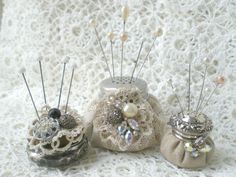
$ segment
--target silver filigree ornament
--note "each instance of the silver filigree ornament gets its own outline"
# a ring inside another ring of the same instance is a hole
[[[52,166],[55,167],[65,165],[77,160],[83,155],[84,155],[88,148],[88,140],[85,134],[84,127],[79,115],[73,110],[68,110],[68,105],[72,82],[74,74],[75,65],[72,70],[68,93],[65,107],[60,107],[60,103],[62,94],[66,64],[68,63],[67,58],[64,62],[62,77],[59,96],[58,104],[56,108],[50,108],[47,104],[46,94],[45,91],[41,60],[40,58],[39,63],[43,91],[44,101],[45,105],[42,110],[42,115],[40,116],[35,104],[35,103],[25,76],[25,69],[21,70],[21,73],[25,82],[28,91],[36,113],[37,119],[32,122],[32,124],[29,128],[27,148],[27,152],[30,159],[40,165]]]
[[[33,136],[37,139],[43,141],[43,142],[51,140],[57,133],[60,129],[60,126],[57,120],[52,118],[47,117],[43,117],[41,118],[35,122],[33,129]]]

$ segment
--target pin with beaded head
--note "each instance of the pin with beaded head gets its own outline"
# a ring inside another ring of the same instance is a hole
[[[160,121],[159,112],[161,109],[156,98],[148,93],[147,84],[145,80],[136,77],[140,75],[141,71],[144,66],[155,43],[156,38],[161,35],[160,32],[154,34],[154,38],[146,55],[142,59],[142,55],[144,44],[144,40],[140,41],[140,46],[137,52],[137,58],[135,55],[134,65],[127,76],[124,73],[126,58],[131,58],[132,57],[126,56],[125,49],[128,45],[129,35],[126,28],[129,18],[129,8],[127,5],[123,5],[121,9],[121,17],[122,23],[120,33],[116,35],[112,30],[107,33],[108,46],[110,44],[110,50],[111,62],[108,59],[105,52],[106,47],[103,47],[98,31],[99,28],[94,20],[90,20],[90,26],[93,27],[99,45],[108,70],[111,77],[103,80],[100,84],[100,97],[96,104],[96,109],[91,109],[91,113],[87,114],[93,116],[88,119],[93,121],[93,134],[92,143],[94,146],[98,146],[112,150],[121,151],[138,151],[159,143],[160,129],[156,130],[152,122],[154,118],[158,120],[154,121],[159,125]],[[118,55],[114,55],[114,45],[118,47]],[[156,141],[149,141],[155,133],[157,136]],[[149,137],[146,136],[149,129],[152,135]],[[157,110],[152,110],[153,107],[158,108]],[[145,145],[140,142],[147,141]],[[113,69],[110,69],[109,63],[111,63],[111,67]],[[116,62],[118,67],[114,67]],[[142,130],[142,126],[147,128]],[[112,145],[108,144],[113,141]],[[139,68],[139,72],[135,71]],[[92,105],[91,108],[95,106]]]
[[[110,47],[111,63],[109,60],[105,52],[102,42],[97,29],[97,22],[93,19],[89,20],[89,25],[94,29],[96,38],[100,47],[102,54],[106,64],[106,67],[109,73],[110,77],[102,81],[100,85],[102,95],[106,92],[111,92],[115,91],[120,88],[133,86],[139,88],[143,93],[147,95],[147,82],[140,78],[141,71],[144,67],[155,44],[156,39],[161,36],[163,32],[161,28],[156,29],[153,35],[154,36],[151,44],[144,58],[141,58],[142,50],[144,46],[144,40],[141,41],[140,46],[137,52],[137,56],[134,61],[134,65],[132,70],[130,70],[129,75],[125,76],[124,73],[124,65],[125,59],[129,57],[125,55],[125,47],[129,38],[129,35],[126,29],[127,23],[129,18],[130,12],[128,5],[124,4],[121,8],[121,16],[122,22],[121,33],[116,35],[112,30],[107,33],[107,37],[110,43]],[[121,53],[120,54],[120,58],[114,58],[114,44],[116,43],[121,44],[120,49]],[[116,71],[115,63],[118,63],[120,67],[118,67],[121,72]],[[109,62],[112,65],[110,70]],[[140,63],[139,65],[139,61],[141,61]]]
[[[44,100],[44,105],[41,111],[38,111],[30,89],[27,81],[25,75],[25,69],[21,69],[20,72],[22,75],[28,91],[36,113],[38,118],[34,120],[29,128],[27,148],[27,152],[31,160],[35,162],[40,165],[55,166],[60,166],[69,164],[71,162],[76,160],[86,152],[88,144],[87,138],[85,134],[85,128],[82,121],[81,116],[77,114],[77,111],[70,109],[68,105],[73,80],[74,72],[76,65],[73,66],[72,70],[66,102],[65,106],[60,106],[64,82],[65,73],[67,64],[69,60],[66,58],[63,63],[63,68],[58,103],[56,108],[50,108],[47,102],[44,80],[42,62],[42,58],[38,58]]]
[[[189,63],[188,68],[188,85],[187,100],[187,104],[186,108],[183,107],[180,99],[176,92],[176,87],[175,89],[173,85],[172,80],[169,80],[169,84],[170,84],[176,98],[181,111],[178,113],[171,116],[168,124],[172,127],[172,132],[168,132],[164,137],[161,144],[161,152],[167,160],[181,167],[190,168],[197,168],[205,166],[210,160],[212,156],[214,149],[214,144],[212,140],[209,136],[209,134],[212,130],[213,127],[211,118],[210,120],[207,115],[202,112],[208,104],[212,96],[216,90],[220,85],[223,85],[225,80],[223,76],[218,76],[215,81],[215,87],[210,94],[206,93],[204,94],[204,89],[206,80],[208,66],[209,65],[205,64],[200,92],[196,103],[196,107],[191,107],[191,85],[192,65],[193,64]],[[185,154],[179,153],[173,153],[175,152],[179,152],[184,150]],[[209,88],[205,89],[208,93]],[[172,145],[178,142],[176,146]],[[174,147],[176,149],[170,149]]]

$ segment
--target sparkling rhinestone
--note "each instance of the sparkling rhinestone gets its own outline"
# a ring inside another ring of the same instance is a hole
[[[60,127],[58,121],[56,119],[45,117],[43,117],[34,124],[33,131],[33,136],[38,139],[44,141],[50,140],[59,130]]]
[[[191,151],[191,156],[195,158],[199,156],[199,151],[195,149],[193,149],[192,153]]]
[[[197,119],[200,123],[204,123],[206,120],[206,119],[203,114],[200,114],[197,118]]]
[[[213,149],[212,148],[210,145],[206,144],[205,147],[201,148],[200,151],[201,152],[209,152]]]
[[[119,127],[118,125],[117,131],[120,136],[124,136],[127,130],[127,126],[126,123],[122,123]]]
[[[129,126],[134,130],[139,130],[139,126],[137,121],[133,119],[128,119],[127,121]]]
[[[125,138],[126,142],[130,144],[131,143],[133,139],[133,135],[131,131],[129,130],[128,130],[125,135]]]
[[[139,134],[139,132],[137,131],[133,131],[133,135],[137,137]]]
[[[185,150],[189,152],[192,152],[193,150],[192,143],[188,142],[186,142],[184,146]]]
[[[121,109],[118,108],[113,105],[109,107],[107,118],[108,123],[112,124],[113,125],[120,123],[123,121],[123,117]]]

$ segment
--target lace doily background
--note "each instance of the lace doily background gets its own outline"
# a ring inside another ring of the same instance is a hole
[[[0,96],[1,111],[0,122],[0,176],[51,176],[132,176],[136,177],[157,176],[198,176],[202,177],[221,176],[236,176],[236,167],[236,82],[236,0],[187,0],[132,1],[128,2],[130,7],[130,16],[127,23],[127,29],[129,36],[128,42],[125,46],[125,73],[130,73],[142,39],[145,39],[144,49],[140,59],[143,59],[148,50],[152,40],[152,31],[158,27],[162,29],[163,33],[157,40],[143,71],[141,77],[148,82],[150,93],[154,94],[161,102],[163,111],[167,118],[173,112],[178,111],[174,97],[166,80],[172,77],[180,95],[187,95],[186,83],[187,79],[187,64],[190,59],[194,59],[192,92],[195,99],[191,106],[195,106],[201,83],[201,74],[204,70],[203,65],[199,65],[204,57],[209,58],[209,63],[207,85],[213,89],[212,79],[219,73],[226,77],[226,84],[220,88],[205,111],[213,120],[215,127],[211,135],[216,145],[216,151],[212,163],[204,169],[195,171],[179,169],[169,163],[160,155],[158,147],[136,153],[115,153],[104,150],[92,148],[86,157],[82,159],[80,164],[63,169],[49,169],[45,167],[39,167],[28,160],[26,152],[26,138],[27,128],[31,121],[36,117],[24,84],[18,72],[21,66],[27,66],[26,75],[33,93],[38,109],[43,103],[42,91],[38,66],[36,60],[39,56],[43,56],[43,64],[47,96],[51,106],[56,105],[59,89],[62,66],[62,61],[66,56],[70,57],[71,61],[67,68],[62,102],[65,102],[72,62],[76,62],[78,66],[75,75],[75,80],[72,88],[73,92],[70,101],[70,106],[77,109],[83,114],[91,101],[97,96],[99,89],[98,85],[101,80],[109,76],[105,69],[105,64],[93,31],[88,25],[89,18],[96,17],[98,30],[108,57],[109,55],[109,44],[105,34],[112,28],[117,35],[121,32],[120,1],[98,0],[53,0],[49,1],[43,0],[3,0],[1,26],[0,49],[0,87],[1,91]],[[118,67],[120,57],[119,42],[115,42],[115,49],[116,67]],[[182,103],[187,100],[182,96]]]

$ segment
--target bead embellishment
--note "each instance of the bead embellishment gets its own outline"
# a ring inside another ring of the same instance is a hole
[[[70,79],[69,88],[66,100],[66,104],[62,107],[60,106],[63,87],[64,83],[64,79],[66,67],[68,61],[67,57],[63,63],[63,69],[61,82],[60,87],[60,91],[58,100],[57,107],[51,108],[47,103],[46,91],[45,90],[43,73],[42,68],[41,57],[39,63],[40,72],[43,90],[44,105],[39,113],[37,108],[27,81],[25,74],[25,69],[20,70],[27,89],[29,93],[35,112],[37,116],[37,119],[33,121],[29,129],[27,140],[28,140],[27,147],[27,151],[29,158],[35,162],[40,165],[53,166],[55,167],[69,164],[69,163],[78,159],[87,151],[88,147],[88,141],[84,131],[84,126],[80,117],[75,110],[71,110],[68,106],[72,83],[75,69],[77,65],[73,65]]]
[[[199,153],[207,153],[211,151],[212,149],[212,147],[208,144],[206,143],[202,145],[198,146],[194,145],[195,144],[191,142],[187,142],[184,144],[184,148],[186,152],[190,152],[191,157],[196,158],[201,154]]]
[[[104,114],[106,117],[106,122],[116,129],[116,134],[128,144],[131,144],[134,140],[136,138],[140,135],[140,129],[138,121],[139,113],[139,107],[141,107],[137,105],[138,103],[138,95],[133,93],[123,93],[120,95],[109,95],[106,100],[107,107],[106,110],[106,114]]]
[[[37,139],[42,141],[46,141],[51,139],[56,135],[60,128],[58,121],[56,119],[45,117],[44,117],[39,120],[36,121],[33,128],[33,136]]]
[[[134,138],[138,136],[140,132],[140,129],[137,121],[133,119],[128,119],[127,121],[123,121],[122,124],[117,127],[117,132],[120,137],[125,140],[127,144],[131,144],[133,142]]]

